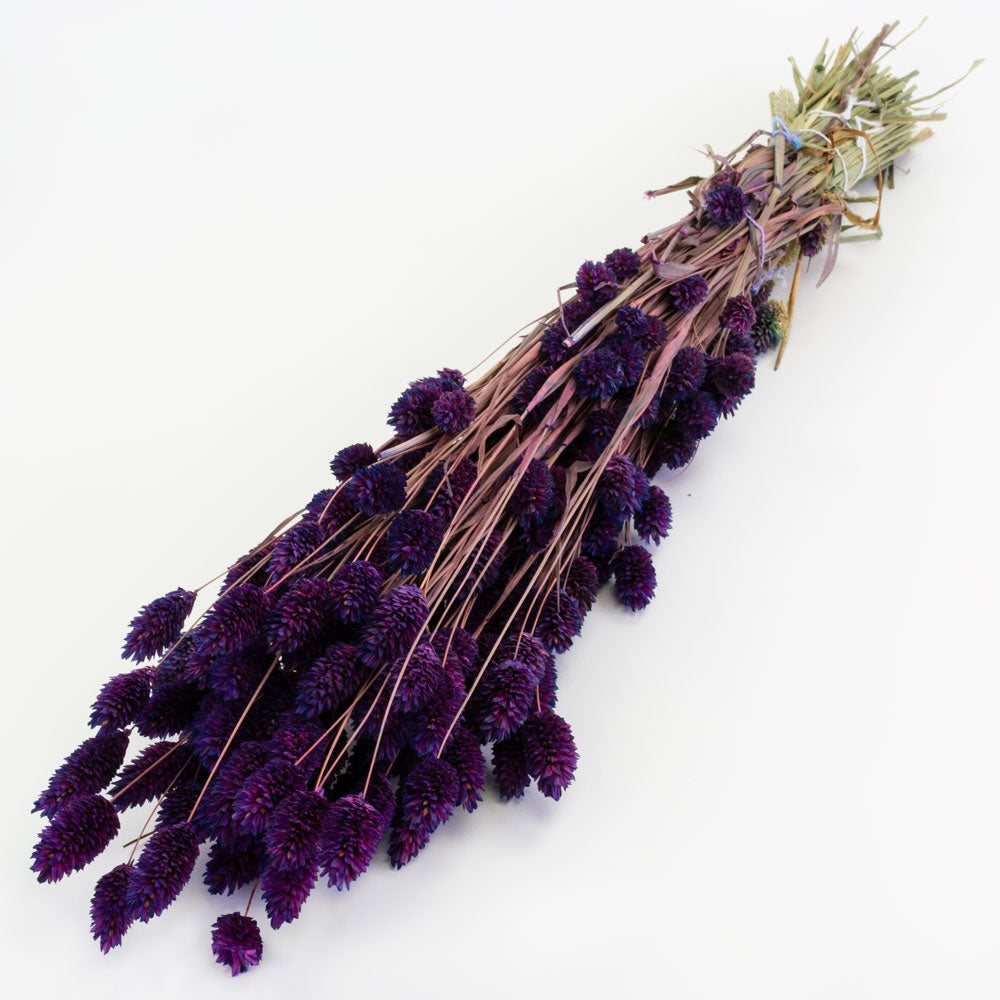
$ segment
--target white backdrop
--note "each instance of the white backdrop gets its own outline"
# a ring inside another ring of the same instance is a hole
[[[640,193],[705,169],[699,145],[728,149],[768,120],[767,91],[789,82],[788,54],[807,65],[824,37],[879,27],[869,2],[803,6],[802,12],[734,4],[572,3],[6,2],[0,26],[0,255],[3,350],[4,663],[3,972],[14,996],[275,996],[803,998],[995,998],[1000,992],[1000,678],[997,673],[997,387],[996,66],[988,62],[948,98],[949,118],[911,158],[884,205],[884,241],[843,246],[834,276],[818,292],[806,281],[781,373],[760,366],[757,390],[670,486],[676,528],[655,556],[661,586],[653,607],[637,617],[603,601],[562,663],[560,704],[582,751],[577,780],[558,805],[534,795],[453,818],[418,860],[397,874],[382,860],[348,895],[317,889],[298,922],[266,936],[264,965],[231,983],[209,953],[209,925],[230,906],[192,886],[159,921],[132,929],[123,947],[105,959],[87,933],[91,884],[119,855],[55,886],[35,884],[27,861],[40,824],[27,810],[52,769],[84,736],[88,703],[115,666],[125,624],[140,604],[174,586],[198,586],[328,481],[327,460],[354,439],[383,440],[386,408],[404,383],[444,365],[466,367],[550,303],[578,265],[676,218],[684,195],[647,202]],[[997,14],[945,3],[891,61],[936,89],[997,48]],[[916,24],[919,14],[896,2],[883,11]]]

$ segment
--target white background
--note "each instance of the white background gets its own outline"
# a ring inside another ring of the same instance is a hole
[[[88,703],[117,662],[124,626],[140,604],[175,586],[199,586],[328,481],[327,460],[346,442],[383,439],[386,406],[407,381],[444,365],[466,367],[551,303],[581,261],[638,239],[683,212],[683,195],[649,203],[640,193],[706,169],[699,145],[727,150],[768,120],[767,91],[790,82],[788,54],[807,66],[824,37],[877,29],[879,13],[915,24],[925,10],[850,2],[820,5],[593,3],[4,2],[0,33],[3,531],[3,977],[13,996],[214,996],[824,998],[994,998],[1000,994],[1000,686],[997,617],[997,77],[990,61],[948,97],[949,116],[885,199],[883,242],[843,246],[834,276],[818,292],[806,281],[782,371],[759,367],[758,389],[671,487],[676,529],[657,554],[658,600],[639,617],[603,601],[561,667],[561,705],[582,750],[577,781],[558,805],[534,795],[454,818],[415,863],[397,874],[382,860],[348,895],[317,889],[297,923],[265,936],[265,964],[231,984],[209,952],[209,925],[228,905],[192,886],[159,921],[132,929],[123,947],[105,959],[87,933],[92,881],[120,858],[116,846],[94,867],[56,886],[34,884],[27,861],[40,825],[29,804],[61,757],[84,737]],[[997,14],[945,3],[890,62],[935,89],[997,49]]]

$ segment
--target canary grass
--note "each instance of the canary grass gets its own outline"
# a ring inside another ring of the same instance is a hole
[[[720,418],[732,416],[754,382],[754,364],[776,347],[776,367],[785,352],[804,266],[822,283],[834,267],[840,242],[879,232],[881,202],[898,158],[932,134],[926,124],[944,117],[916,90],[913,73],[899,77],[880,62],[895,25],[887,25],[862,49],[856,35],[831,53],[825,44],[805,74],[793,63],[794,89],[770,94],[771,129],[755,132],[727,156],[708,151],[712,172],[646,194],[689,191],[690,210],[683,218],[644,237],[637,252],[624,248],[584,265],[550,311],[516,335],[509,351],[471,384],[455,369],[412,383],[389,412],[396,433],[378,449],[360,443],[340,451],[330,466],[341,481],[282,522],[227,571],[217,599],[185,628],[197,591],[176,590],[145,607],[133,621],[124,654],[143,664],[105,684],[90,716],[98,732],[69,755],[35,805],[50,821],[34,852],[39,881],[54,881],[92,861],[117,835],[121,810],[153,801],[128,857],[99,880],[92,905],[92,932],[105,952],[119,944],[131,923],[162,913],[189,880],[202,843],[212,843],[204,883],[215,894],[250,886],[245,911],[220,915],[211,938],[216,959],[236,974],[259,963],[264,943],[249,909],[259,886],[272,927],[295,919],[320,874],[344,889],[368,867],[384,834],[394,866],[409,863],[456,808],[476,809],[488,775],[482,747],[490,748],[493,781],[502,798],[518,798],[533,780],[541,793],[558,799],[572,781],[578,757],[569,726],[556,713],[556,656],[571,644],[602,583],[612,578],[621,603],[636,611],[652,599],[656,573],[648,549],[670,531],[670,502],[653,480],[661,468],[683,469]],[[156,740],[122,768],[132,733]],[[786,297],[772,297],[777,278],[790,288]]]

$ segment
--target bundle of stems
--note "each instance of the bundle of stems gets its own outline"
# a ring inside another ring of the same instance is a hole
[[[754,384],[755,364],[771,350],[782,359],[804,265],[824,281],[847,234],[878,234],[881,200],[898,158],[931,134],[925,123],[941,118],[916,91],[913,73],[898,77],[880,62],[895,25],[887,25],[862,49],[855,36],[830,53],[825,44],[806,75],[794,67],[794,90],[771,94],[772,129],[756,132],[726,157],[710,152],[712,171],[650,194],[689,189],[690,209],[683,218],[598,261],[586,261],[558,300],[485,375],[472,382],[451,368],[409,384],[389,411],[394,435],[378,449],[363,443],[341,449],[330,464],[338,484],[322,491],[229,567],[216,600],[188,625],[198,590],[177,589],[145,606],[132,622],[123,654],[140,665],[107,681],[94,703],[90,722],[98,731],[66,758],[34,805],[50,822],[40,835],[32,866],[40,881],[55,881],[92,861],[117,835],[122,810],[153,803],[124,860],[98,880],[92,903],[92,932],[105,952],[119,944],[130,925],[162,913],[189,880],[203,844],[209,844],[204,882],[213,894],[250,887],[246,909],[221,915],[211,938],[216,958],[237,974],[260,961],[263,939],[249,909],[258,887],[273,927],[294,920],[319,876],[345,889],[368,867],[384,834],[393,865],[408,864],[457,808],[476,809],[490,772],[501,797],[517,798],[533,781],[542,794],[558,799],[573,779],[578,755],[569,725],[556,713],[556,655],[569,648],[606,580],[629,609],[644,608],[656,588],[651,550],[671,529],[670,499],[653,481],[662,468],[683,469],[721,418],[732,416]],[[151,741],[124,764],[128,744],[135,734]],[[859,186],[874,179],[875,194],[855,195]]]

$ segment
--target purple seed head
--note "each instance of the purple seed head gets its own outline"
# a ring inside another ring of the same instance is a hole
[[[102,952],[106,954],[114,947],[118,946],[131,923],[126,900],[127,887],[132,869],[130,864],[120,864],[99,879],[95,887],[90,906],[92,936],[98,941]]]
[[[474,419],[476,411],[475,401],[471,394],[464,389],[461,388],[442,393],[434,402],[431,407],[431,412],[434,422],[441,431],[448,435],[457,434],[467,429]]]
[[[258,925],[252,917],[236,912],[220,915],[212,928],[212,951],[216,958],[216,962],[229,967],[233,976],[240,974],[259,964],[262,956],[263,947],[261,935]]]
[[[443,538],[444,524],[424,510],[408,509],[396,514],[387,530],[385,547],[387,563],[392,571],[404,576],[422,573],[430,567]]]
[[[192,825],[184,823],[158,830],[149,838],[130,877],[126,893],[128,913],[131,919],[146,922],[159,915],[175,900],[190,878],[199,855],[199,842]]]
[[[741,188],[734,184],[723,182],[716,182],[709,187],[704,196],[704,204],[705,212],[711,222],[720,227],[727,227],[735,225],[743,218],[747,203],[747,196]]]
[[[492,750],[493,776],[501,797],[506,800],[521,797],[530,783],[530,778],[522,735],[520,731],[507,738],[494,743]]]
[[[46,818],[54,817],[61,808],[76,797],[90,795],[99,792],[112,781],[124,759],[129,741],[129,733],[104,730],[83,741],[64,761],[52,776],[46,788],[37,798],[32,811],[39,812]]]
[[[306,719],[311,719],[340,705],[355,693],[368,671],[358,662],[356,647],[339,641],[329,646],[301,677],[296,688],[295,711]]]
[[[242,887],[254,881],[262,873],[264,862],[264,853],[259,837],[239,836],[230,841],[216,841],[211,847],[203,878],[204,883],[209,893],[231,895]]]
[[[576,389],[579,396],[588,399],[603,399],[612,395],[621,387],[624,375],[620,359],[611,349],[601,347],[582,357],[573,372]]]
[[[527,768],[543,795],[558,800],[563,792],[573,780],[578,760],[578,756],[570,727],[561,717],[551,710],[543,710],[530,718],[523,727],[524,746]]]
[[[471,813],[475,810],[482,798],[481,792],[485,785],[486,773],[485,761],[478,741],[471,732],[463,727],[457,727],[449,740],[443,756],[456,772],[459,790],[456,805]]]
[[[522,526],[542,523],[552,506],[555,484],[552,472],[548,465],[540,459],[532,459],[525,469],[510,499],[508,509]]]
[[[389,591],[378,603],[360,640],[358,647],[359,658],[367,666],[372,668],[396,659],[406,651],[426,622],[428,614],[428,606],[424,595],[418,586],[405,584]]]
[[[95,795],[84,795],[76,797],[65,803],[41,834],[33,852],[32,871],[36,872],[38,882],[54,882],[84,867],[96,858],[108,845],[119,831],[119,819],[108,799]]]
[[[642,540],[658,543],[667,536],[671,525],[672,512],[669,499],[659,487],[651,484],[647,497],[634,517],[633,522],[637,533]]]
[[[572,332],[573,326],[557,318],[555,322],[547,328],[540,339],[539,346],[539,356],[543,363],[553,369],[561,365],[579,351],[579,345],[568,345],[564,342],[569,335],[567,329]],[[568,311],[568,305],[564,311]]]
[[[687,311],[702,303],[707,298],[709,289],[706,280],[700,275],[695,274],[684,278],[670,286],[669,292],[675,307],[678,311]]]
[[[417,646],[412,653],[399,682],[396,695],[396,703],[403,712],[419,711],[427,704],[442,679],[442,666],[439,654],[431,643],[425,642]]]
[[[331,614],[334,596],[334,587],[325,578],[306,578],[294,579],[272,609],[267,625],[268,642],[271,650],[286,653],[294,652],[321,634]]]
[[[374,464],[377,460],[377,456],[370,443],[361,442],[346,447],[338,452],[330,463],[330,467],[333,474],[340,482],[346,482],[358,471]]]
[[[614,297],[618,291],[615,276],[606,264],[586,260],[579,268],[576,275],[576,285],[580,299],[592,307],[596,307]]]
[[[453,811],[458,797],[459,785],[456,771],[445,759],[428,757],[417,765],[404,780],[401,799],[404,819],[412,828],[422,828],[430,832],[450,817]]]
[[[608,513],[616,516],[620,522],[626,520],[636,513],[648,494],[649,485],[647,475],[625,455],[617,454],[609,459],[598,481],[597,494],[600,504]]]
[[[202,693],[197,684],[184,680],[169,680],[163,683],[156,683],[154,678],[153,692],[149,701],[136,723],[136,728],[141,735],[156,739],[179,733],[188,728],[194,719],[201,701]]]
[[[612,564],[615,578],[615,591],[619,600],[633,611],[638,611],[647,606],[653,598],[656,584],[656,575],[649,552],[638,545],[627,545],[615,557]]]
[[[247,645],[260,633],[267,610],[268,600],[261,588],[249,583],[244,583],[221,596],[209,612],[198,631],[200,651],[206,653],[230,653]]]
[[[599,583],[596,569],[591,561],[585,556],[578,556],[571,565],[566,579],[565,586],[568,593],[577,600],[581,607],[590,608],[596,599],[599,588]]]
[[[173,756],[170,763],[166,763],[167,754],[177,746],[176,741],[160,741],[146,746],[131,762],[122,769],[109,792],[114,801],[114,808],[119,811],[148,802],[160,797],[166,790],[176,773]]]
[[[685,347],[678,351],[671,364],[663,395],[670,403],[690,398],[696,393],[703,383],[707,369],[708,359],[704,352],[694,347]]]
[[[261,878],[261,890],[270,924],[275,929],[297,918],[300,914],[302,906],[314,887],[317,876],[317,862],[314,860],[300,868],[288,869],[281,869],[271,866],[265,868]]]
[[[581,631],[583,618],[577,601],[564,590],[551,594],[545,600],[535,633],[550,650],[561,653],[569,649],[574,639]]]
[[[745,295],[730,297],[726,302],[721,312],[719,321],[721,326],[737,334],[749,334],[752,329],[756,319],[756,314],[751,300]]]
[[[755,367],[753,359],[742,353],[734,353],[722,358],[713,360],[709,370],[708,380],[719,395],[723,397],[736,397],[741,400],[753,389],[755,382]]]
[[[248,776],[233,799],[232,811],[236,825],[244,834],[264,833],[270,818],[284,797],[303,786],[305,778],[302,769],[285,760],[273,760]]]
[[[510,659],[490,665],[477,691],[477,698],[481,707],[476,722],[480,737],[487,742],[507,738],[525,721],[533,706],[535,681],[529,668],[522,662]]]
[[[329,886],[342,890],[347,889],[370,865],[388,820],[376,806],[357,794],[345,796],[333,803],[326,815],[320,835],[318,853],[320,872],[327,877]]]
[[[301,564],[314,553],[323,540],[323,531],[315,520],[302,520],[282,534],[277,540],[272,550],[268,566],[268,572],[273,580],[279,580],[296,570],[302,570]]]
[[[635,277],[638,273],[641,266],[641,259],[636,252],[628,248],[620,248],[609,253],[603,262],[618,283],[623,283]]]
[[[406,501],[406,473],[396,465],[387,463],[369,466],[356,472],[346,485],[345,492],[362,514],[369,516],[382,515],[392,513],[402,508]]]
[[[720,413],[717,402],[709,392],[699,391],[693,396],[678,403],[674,415],[674,423],[686,438],[692,441],[698,441],[708,436],[717,424]]]
[[[269,866],[284,869],[297,869],[315,860],[322,822],[330,805],[322,792],[301,790],[293,792],[281,801],[269,819],[264,839]]]
[[[134,722],[148,702],[150,691],[150,671],[144,667],[124,673],[118,674],[105,683],[94,702],[90,718],[90,725],[116,729]]]
[[[442,463],[434,469],[428,478],[421,500],[428,513],[446,523],[451,521],[460,505],[475,483],[478,475],[478,468],[475,462],[467,457],[457,463],[451,464]]]
[[[619,333],[611,335],[605,342],[606,349],[610,350],[618,357],[622,370],[622,387],[629,388],[637,384],[645,368],[647,352],[643,349],[639,342],[624,334]]]
[[[802,255],[807,258],[811,258],[817,255],[822,247],[825,239],[825,235],[823,227],[821,223],[817,223],[815,226],[801,234],[799,238],[799,244]]]
[[[184,623],[194,604],[197,593],[179,588],[148,604],[132,619],[123,649],[123,658],[130,658],[138,662],[151,658],[163,652],[180,637]]]
[[[344,624],[359,624],[366,618],[375,606],[383,579],[378,569],[371,562],[359,560],[344,565],[334,575],[331,582],[331,611]]]

